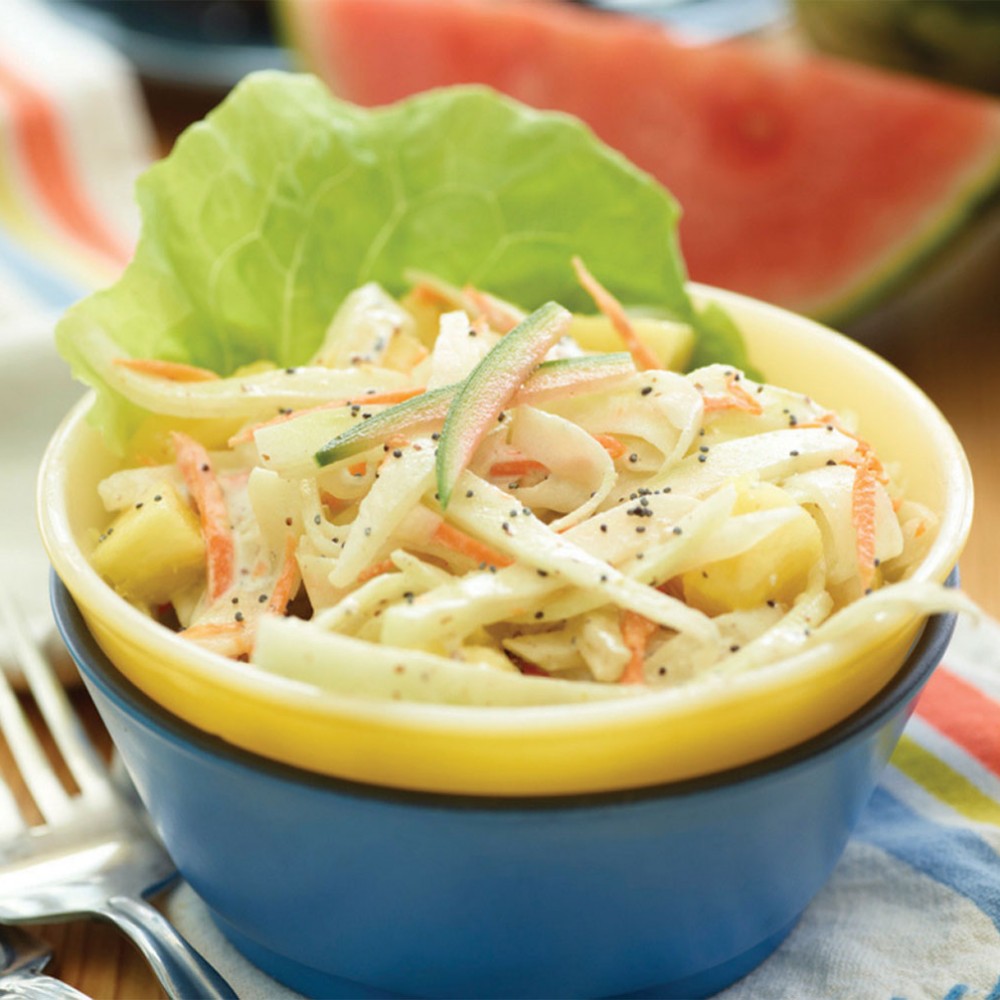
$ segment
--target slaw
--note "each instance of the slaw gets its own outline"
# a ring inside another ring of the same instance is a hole
[[[655,688],[730,675],[793,655],[860,626],[879,608],[907,607],[923,613],[965,606],[961,596],[935,584],[905,580],[936,535],[935,515],[907,498],[899,470],[885,468],[846,414],[833,414],[813,399],[751,378],[731,365],[713,364],[682,374],[663,365],[683,366],[692,332],[681,323],[637,320],[577,261],[577,276],[603,312],[595,318],[548,305],[530,314],[486,291],[422,277],[399,299],[370,282],[347,297],[310,362],[284,369],[265,364],[221,378],[210,370],[126,356],[110,339],[93,361],[123,398],[151,414],[130,445],[129,462],[100,485],[110,515],[123,518],[165,483],[198,514],[205,552],[200,571],[147,609],[192,640],[225,655],[354,696],[478,705],[529,705],[630,697]],[[113,531],[94,543],[97,565]],[[619,351],[596,349],[617,337]]]

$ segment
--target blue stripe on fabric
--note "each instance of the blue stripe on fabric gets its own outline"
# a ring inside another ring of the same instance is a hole
[[[969,830],[942,826],[913,811],[883,788],[878,787],[856,830],[856,836],[884,850],[936,881],[950,888],[975,904],[991,921],[1000,933],[1000,857],[989,844]]]
[[[33,257],[25,250],[12,241],[0,229],[0,267],[12,275],[19,286],[39,304],[59,310],[66,308],[85,294],[84,288],[62,278]]]
[[[969,988],[966,984],[958,984],[948,991],[943,1000],[962,1000],[968,992]]]

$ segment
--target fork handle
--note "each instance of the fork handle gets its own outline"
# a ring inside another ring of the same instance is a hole
[[[0,976],[0,998],[15,1000],[91,1000],[86,995],[60,980],[25,969],[8,975]]]
[[[236,993],[214,968],[189,944],[163,915],[144,899],[125,896],[114,896],[100,910],[101,915],[117,924],[131,939],[141,951],[171,1000],[238,1000]]]

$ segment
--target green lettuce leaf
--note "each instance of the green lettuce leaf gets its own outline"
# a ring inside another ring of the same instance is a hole
[[[346,294],[368,280],[379,281],[391,294],[404,291],[404,272],[416,268],[457,284],[471,282],[530,309],[552,298],[571,309],[593,309],[572,274],[571,255],[580,254],[594,274],[625,303],[652,307],[708,331],[697,357],[742,364],[740,338],[718,337],[718,323],[696,315],[684,287],[685,275],[677,240],[678,207],[667,192],[569,116],[530,109],[483,87],[435,90],[385,108],[368,111],[338,100],[313,76],[265,71],[247,77],[211,114],[182,134],[170,155],[143,174],[136,188],[144,224],[134,258],[117,283],[73,306],[57,326],[57,345],[78,378],[99,390],[94,419],[114,446],[123,447],[141,415],[106,384],[109,340],[126,354],[185,362],[228,374],[238,367],[264,358],[284,367],[305,362],[318,347],[331,317]]]
[[[752,378],[759,381],[763,375],[748,363],[742,335],[736,323],[724,309],[716,303],[709,303],[698,312],[693,322],[698,334],[688,366],[692,369],[719,362],[736,365]]]

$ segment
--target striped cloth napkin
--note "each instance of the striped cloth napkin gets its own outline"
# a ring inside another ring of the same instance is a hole
[[[857,831],[832,878],[782,947],[755,972],[722,994],[728,1000],[877,998],[915,1000],[1000,1000],[1000,625],[986,619],[961,621],[943,666],[933,676]],[[131,191],[136,174],[153,159],[152,133],[132,68],[104,43],[65,23],[37,0],[4,0],[0,5],[0,362],[0,455],[5,481],[0,500],[0,538],[8,579],[17,580],[21,594],[37,596],[39,624],[46,608],[46,560],[33,535],[33,481],[39,455],[53,427],[76,393],[52,347],[53,318],[77,297],[114,279],[129,256],[139,226]],[[249,965],[219,935],[193,891],[182,885],[169,902],[169,911],[184,933],[216,963],[245,999],[293,996]]]
[[[131,193],[135,177],[154,157],[153,133],[134,71],[118,53],[92,36],[69,25],[36,0],[4,0],[0,5],[0,465],[4,472],[4,488],[0,493],[0,542],[6,578],[17,583],[17,596],[35,634],[41,639],[52,629],[47,599],[47,564],[34,522],[34,488],[38,462],[49,436],[78,393],[54,350],[52,332],[57,315],[80,296],[115,279],[129,257],[138,231],[138,212]],[[0,632],[0,666],[8,662],[7,644]]]
[[[977,622],[961,620],[944,660],[923,691],[889,765],[830,882],[807,909],[800,924],[772,958],[744,980],[720,995],[728,1000],[799,1000],[803,998],[882,998],[886,1000],[1000,1000],[1000,625],[986,617]]]
[[[41,312],[60,310],[87,290],[112,280],[130,257],[139,221],[131,193],[135,176],[153,158],[153,135],[134,72],[118,53],[89,34],[69,25],[34,0],[5,0],[0,6],[0,317],[5,323]]]

